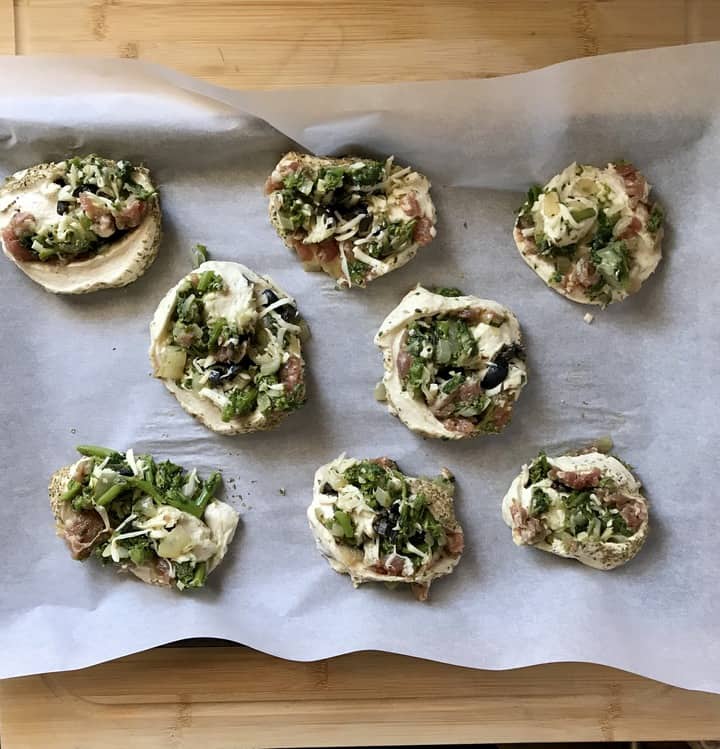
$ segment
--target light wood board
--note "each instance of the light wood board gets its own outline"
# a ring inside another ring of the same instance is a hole
[[[375,0],[332,2],[321,0],[257,0],[251,1],[183,0],[16,0],[16,47],[19,54],[62,53],[138,58],[164,64],[221,85],[260,88],[314,84],[479,77],[514,73],[581,56],[720,38],[720,14],[717,0],[399,0]]]
[[[506,672],[473,671],[389,655],[365,653],[309,664],[290,663],[241,648],[161,649],[81,671],[0,681],[0,733],[3,749],[155,749],[160,747],[217,749],[262,746],[370,745],[374,744],[720,738],[720,696],[678,690],[613,669],[577,664],[559,664]],[[720,0],[470,0],[326,2],[319,0],[206,1],[202,0],[15,0],[0,0],[0,53],[94,55],[137,58],[160,63],[225,86],[251,88],[492,76],[525,71],[571,58],[608,52],[720,39]]]
[[[15,50],[14,41],[15,43],[14,13],[13,0],[0,0],[0,54],[14,54]]]
[[[379,653],[356,654],[308,664],[290,662],[264,656],[247,648],[162,648],[84,670],[0,682],[0,708],[4,716],[3,749],[156,749],[167,747],[219,748],[327,746],[422,743],[661,739],[720,736],[720,696],[684,691],[607,668],[575,664],[560,664],[503,672],[477,671]]]

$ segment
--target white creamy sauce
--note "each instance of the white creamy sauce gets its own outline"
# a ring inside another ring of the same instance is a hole
[[[253,326],[258,316],[254,301],[254,286],[247,278],[240,267],[230,263],[223,270],[221,275],[226,286],[225,290],[206,293],[202,299],[209,322],[219,318],[224,318],[230,323],[236,324],[240,330],[246,330]]]
[[[57,212],[57,200],[60,187],[51,181],[41,181],[15,193],[9,200],[5,200],[0,208],[0,221],[3,226],[7,225],[16,211],[32,213],[36,221],[36,231],[39,232],[58,223],[61,217]]]
[[[385,213],[391,222],[401,221],[406,222],[411,220],[400,205],[403,197],[413,192],[423,217],[430,218],[434,223],[435,217],[435,208],[429,194],[430,184],[428,179],[416,172],[410,172],[405,178],[394,180],[391,175],[390,182],[392,186],[385,204]]]
[[[477,344],[479,354],[484,358],[489,360],[493,358],[504,345],[508,345],[517,340],[517,330],[513,330],[513,326],[506,323],[498,327],[484,323],[481,323],[471,328],[471,332]]]
[[[204,521],[209,528],[216,547],[216,552],[208,561],[208,573],[218,565],[227,552],[228,547],[234,536],[239,520],[239,513],[226,503],[216,500],[207,505],[204,516]]]

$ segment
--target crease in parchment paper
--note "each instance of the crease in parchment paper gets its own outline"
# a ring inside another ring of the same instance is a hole
[[[0,176],[34,163],[92,151],[146,162],[161,189],[166,236],[156,263],[130,287],[72,299],[50,296],[5,261],[0,264],[4,388],[0,406],[5,499],[0,504],[0,677],[77,668],[187,637],[219,637],[283,657],[308,661],[362,649],[384,650],[478,668],[501,669],[555,661],[585,661],[606,664],[685,687],[720,692],[717,487],[718,325],[717,176],[720,171],[720,96],[715,81],[720,45],[706,44],[576,61],[504,79],[262,92],[235,92],[207,85],[159,67],[130,61],[0,58]],[[296,298],[314,333],[308,345],[309,402],[274,432],[234,438],[215,436],[188,416],[149,371],[148,323],[159,299],[190,267],[190,247],[206,243],[214,260],[236,260],[271,277]],[[45,491],[50,472],[74,459],[74,445],[88,442],[147,451],[208,472],[217,466],[225,473],[226,498],[242,513],[241,529],[231,553],[203,591],[188,595],[149,587],[94,564],[74,562],[55,533]],[[372,395],[383,369],[372,335],[403,294],[416,282],[453,286],[508,305],[520,319],[528,353],[529,381],[504,434],[459,444],[422,440],[390,416]],[[262,183],[283,151],[298,147],[321,153],[393,154],[431,177],[439,215],[438,238],[409,264],[362,291],[338,292],[323,275],[306,274],[270,228]],[[573,160],[599,164],[618,157],[632,160],[645,172],[668,213],[664,261],[639,294],[582,322],[586,309],[554,294],[523,264],[510,237],[515,213],[529,184],[547,179]],[[458,477],[457,513],[466,530],[467,552],[454,574],[434,584],[429,604],[418,605],[406,591],[367,585],[356,591],[318,555],[305,519],[315,468],[344,451],[356,456],[391,455],[408,474],[432,474],[447,465]],[[651,536],[638,558],[607,574],[527,548],[515,548],[500,515],[500,500],[520,466],[544,447],[559,452],[607,434],[644,483],[652,505]]]

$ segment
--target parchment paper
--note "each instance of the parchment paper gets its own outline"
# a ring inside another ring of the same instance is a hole
[[[0,60],[0,174],[42,161],[90,151],[147,162],[161,188],[166,235],[159,258],[143,278],[129,287],[75,298],[52,297],[1,258],[3,495],[0,505],[0,677],[80,667],[192,635],[227,638],[288,659],[310,660],[362,649],[379,649],[475,667],[500,669],[554,661],[589,661],[615,666],[685,687],[720,692],[718,466],[718,343],[720,91],[717,86],[720,46],[711,44],[577,61],[521,76],[492,80],[244,94],[207,86],[162,69],[130,62],[8,58]],[[189,249],[196,242],[207,244],[215,260],[237,260],[272,277],[296,297],[315,334],[308,347],[309,403],[272,433],[222,439],[195,422],[148,372],[148,323],[159,298],[190,268]],[[204,590],[186,595],[147,586],[94,564],[74,562],[55,533],[45,491],[49,474],[75,459],[74,445],[87,442],[143,451],[225,475],[228,500],[242,512],[241,528],[229,556]],[[529,381],[506,433],[459,444],[422,440],[385,412],[371,394],[383,368],[371,338],[392,306],[417,281],[453,286],[510,305],[521,321],[528,349]],[[336,292],[327,276],[306,274],[270,228],[261,184],[292,138],[306,149],[324,153],[393,154],[430,175],[439,215],[438,239],[409,264],[362,291]],[[584,308],[555,295],[524,265],[510,237],[515,213],[529,184],[546,180],[572,160],[601,164],[623,156],[643,169],[667,209],[666,257],[640,294],[583,322]],[[459,479],[458,514],[466,529],[467,551],[454,575],[435,583],[429,604],[415,603],[408,591],[369,585],[354,591],[348,578],[334,573],[316,551],[305,518],[314,469],[344,451],[356,456],[391,455],[411,475],[450,467]],[[514,544],[500,516],[500,500],[521,465],[543,447],[553,454],[611,433],[618,453],[635,466],[652,502],[652,536],[636,560],[614,572],[600,572]]]

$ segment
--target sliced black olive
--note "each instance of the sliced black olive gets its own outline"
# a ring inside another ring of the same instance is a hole
[[[491,361],[488,366],[488,368],[481,382],[481,387],[486,390],[490,390],[498,386],[504,381],[508,374],[508,364],[503,358],[498,361]]]
[[[504,381],[508,374],[509,364],[510,360],[515,358],[525,360],[525,353],[524,349],[520,343],[515,342],[511,344],[505,344],[498,352],[488,366],[486,373],[481,382],[481,387],[487,391],[496,387]]]
[[[215,386],[219,384],[222,380],[223,375],[225,370],[220,368],[218,364],[209,371],[208,381],[211,386]]]
[[[525,354],[524,347],[519,343],[516,342],[504,345],[495,357],[496,362],[501,359],[507,362],[514,358],[524,360],[526,355]]]
[[[418,547],[424,543],[425,543],[425,532],[419,532],[412,536],[409,540],[414,546]]]
[[[379,516],[374,520],[373,526],[375,530],[378,535],[383,536],[387,536],[391,528],[389,522],[388,518],[384,516]]]
[[[222,379],[227,380],[232,380],[243,370],[243,366],[239,363],[233,363],[228,367],[227,371]]]
[[[280,317],[287,322],[293,323],[297,322],[299,315],[296,307],[292,303],[288,303],[281,306],[275,310]],[[269,306],[280,300],[275,292],[270,289],[266,289],[263,293],[266,306]]]
[[[397,507],[392,504],[390,508],[384,508],[376,514],[373,524],[373,528],[378,535],[388,540],[392,543],[397,538],[398,532],[395,528],[399,515]]]
[[[124,476],[132,476],[134,475],[132,469],[128,466],[122,466],[117,472],[119,475]]]
[[[278,312],[281,318],[287,322],[292,323],[296,323],[299,319],[299,314],[297,309],[294,304],[289,303],[279,308]]]
[[[78,185],[73,191],[72,195],[76,197],[83,192],[89,192],[95,194],[98,192],[99,186],[87,183]]]
[[[328,483],[326,482],[321,488],[320,490],[322,494],[333,496],[337,496],[338,492]]]
[[[67,213],[71,210],[72,205],[70,201],[58,201],[56,210],[59,215],[63,215]]]
[[[373,220],[371,216],[365,215],[359,223],[358,228],[358,232],[360,235],[364,235],[371,230]]]
[[[61,187],[65,186],[67,184],[64,178],[63,177],[59,177],[55,179],[54,178],[53,183]]]
[[[231,380],[239,374],[243,368],[241,364],[237,363],[232,363],[216,362],[209,371],[208,381],[211,386],[216,386],[222,382]]]

